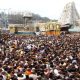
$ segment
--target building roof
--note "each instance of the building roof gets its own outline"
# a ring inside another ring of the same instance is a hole
[[[80,27],[74,27],[68,30],[71,32],[80,32]]]

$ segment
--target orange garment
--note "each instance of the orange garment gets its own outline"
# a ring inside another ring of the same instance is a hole
[[[17,69],[21,68],[21,66],[18,66]]]
[[[29,75],[33,73],[29,70],[30,71],[26,70],[28,71],[25,71],[25,75]]]

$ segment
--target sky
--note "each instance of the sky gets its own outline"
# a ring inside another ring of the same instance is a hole
[[[65,5],[69,2],[70,2],[74,1],[77,9],[79,13],[80,11],[80,0],[0,0],[0,10],[8,10],[9,12],[12,11],[27,11],[32,12],[36,14],[38,14],[43,17],[47,17],[51,19],[59,19],[61,15]]]

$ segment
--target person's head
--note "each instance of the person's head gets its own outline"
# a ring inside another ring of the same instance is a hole
[[[29,80],[33,80],[32,76],[31,78],[30,76]]]
[[[16,78],[18,77],[14,75],[14,76],[11,77],[11,80],[19,80]]]
[[[29,76],[27,74],[26,76],[26,80],[29,80]]]
[[[0,76],[0,80],[3,80],[3,76],[1,74]]]

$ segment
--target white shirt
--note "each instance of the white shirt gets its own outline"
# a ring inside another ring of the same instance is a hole
[[[54,69],[54,73],[57,77],[58,76],[60,75],[57,69]]]
[[[34,79],[32,80],[37,80],[38,76],[35,74],[31,74],[28,76]]]

